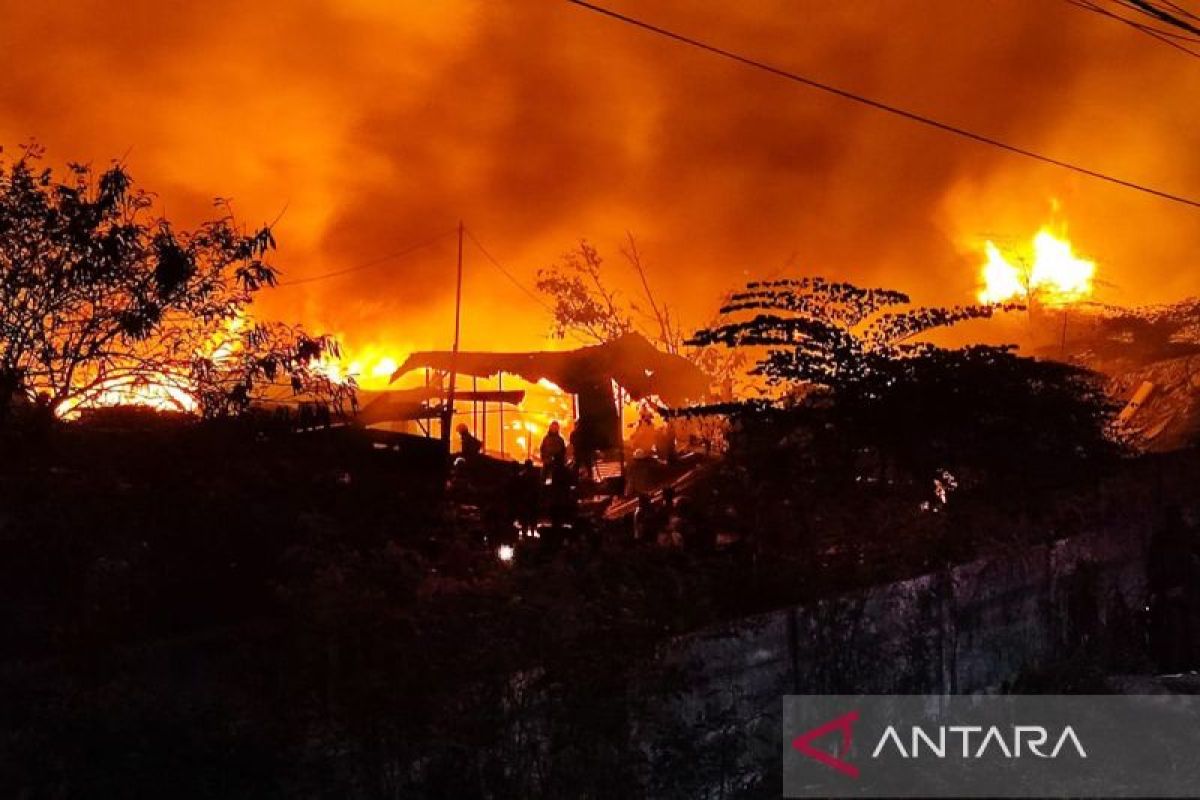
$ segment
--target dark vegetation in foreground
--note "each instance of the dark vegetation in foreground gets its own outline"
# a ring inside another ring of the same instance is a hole
[[[70,426],[30,439],[8,437],[0,470],[0,519],[4,737],[0,742],[0,781],[5,787],[63,795],[265,796],[347,793],[362,796],[640,796],[659,774],[676,783],[659,791],[687,796],[688,782],[720,779],[719,718],[710,732],[681,731],[672,751],[647,755],[629,738],[640,709],[687,678],[651,658],[664,639],[724,620],[966,559],[981,549],[1068,536],[1150,502],[1199,471],[1192,456],[1107,463],[1104,469],[1040,477],[1009,497],[963,489],[936,510],[922,510],[917,489],[895,481],[831,481],[785,442],[771,461],[745,457],[735,433],[733,454],[694,495],[694,502],[738,544],[714,552],[694,553],[635,544],[624,527],[586,529],[559,547],[522,548],[514,565],[502,565],[480,531],[458,524],[440,501],[441,479],[422,453],[374,449],[364,434],[346,428],[300,435],[250,429],[248,423],[163,421],[124,431]],[[782,465],[793,481],[782,509],[754,518],[729,505],[746,483],[762,470],[778,474]]]

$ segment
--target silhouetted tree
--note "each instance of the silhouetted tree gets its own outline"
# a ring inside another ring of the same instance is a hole
[[[723,316],[756,312],[752,318],[727,322],[697,331],[688,344],[765,348],[765,355],[750,371],[773,385],[784,384],[837,391],[867,388],[874,375],[897,358],[916,355],[931,349],[931,344],[912,341],[921,334],[965,320],[988,318],[998,311],[1013,309],[1019,306],[976,305],[947,308],[909,308],[910,298],[902,292],[884,289],[866,289],[847,283],[830,282],[820,277],[748,283],[746,290],[733,294],[720,311]]]
[[[553,301],[553,333],[560,338],[572,335],[584,340],[599,343],[609,341],[633,330],[634,326],[630,310],[617,291],[609,286],[602,270],[603,260],[595,247],[585,240],[581,240],[579,246],[565,253],[556,264],[538,272],[536,287]]]
[[[1129,308],[1123,307],[1104,307],[1089,314],[1075,314],[1071,319],[1076,356],[1088,363],[1128,362],[1136,364],[1200,354],[1200,298],[1187,298],[1176,303]]]
[[[153,196],[136,188],[121,163],[97,173],[88,165],[70,163],[65,180],[39,165],[42,149],[30,145],[13,162],[0,161],[0,406],[7,406],[14,396],[45,393],[53,410],[87,402],[124,387],[154,384],[172,393],[194,393],[199,381],[206,409],[230,406],[212,393],[219,386],[238,396],[248,396],[268,382],[320,391],[324,389],[306,367],[329,351],[331,340],[299,334],[287,343],[276,329],[268,338],[243,319],[255,293],[276,283],[276,270],[264,260],[276,243],[269,227],[248,231],[237,225],[226,203],[217,201],[223,215],[188,232],[153,214]],[[221,358],[237,353],[235,359],[225,369]],[[256,358],[257,370],[244,369]],[[236,370],[242,380],[230,380]]]
[[[322,366],[326,358],[340,356],[338,342],[328,335],[310,335],[300,327],[274,322],[254,324],[240,331],[216,352],[192,358],[188,373],[189,384],[203,416],[218,417],[241,413],[255,401],[305,399],[327,404],[341,412],[358,407],[353,379],[334,380]]]
[[[620,249],[621,256],[637,278],[642,291],[641,301],[628,298],[616,288],[597,248],[585,240],[562,256],[556,264],[539,271],[536,287],[552,301],[552,333],[559,338],[571,336],[585,342],[604,343],[636,329],[662,351],[686,357],[716,381],[723,381],[740,372],[745,365],[743,354],[708,346],[690,347],[676,313],[667,302],[660,299],[652,288],[642,253],[633,234],[627,233],[626,242]]]
[[[799,472],[842,483],[892,475],[923,483],[939,470],[961,470],[970,476],[1025,480],[1070,469],[1073,465],[1114,452],[1104,430],[1112,409],[1095,375],[1075,366],[1020,357],[1008,347],[976,346],[948,350],[920,338],[924,334],[965,320],[982,319],[1018,306],[965,306],[949,308],[911,308],[905,293],[807,278],[750,284],[722,309],[724,314],[753,316],[699,331],[692,342],[758,349],[760,356],[751,372],[785,391],[773,400],[744,401],[725,408],[738,421],[737,443],[755,454],[744,463],[767,480],[797,480]]]

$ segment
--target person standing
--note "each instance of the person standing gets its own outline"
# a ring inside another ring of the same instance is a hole
[[[561,435],[559,422],[555,420],[550,423],[548,430],[540,445],[540,454],[544,477],[549,478],[553,473],[555,467],[565,464],[566,449],[566,443]]]
[[[576,419],[569,438],[572,452],[575,471],[580,480],[585,479],[594,480],[595,452],[595,446],[588,422],[583,419]]]
[[[461,445],[461,455],[465,458],[472,459],[478,456],[482,453],[482,442],[470,432],[468,426],[464,423],[460,423],[456,430],[460,437]]]

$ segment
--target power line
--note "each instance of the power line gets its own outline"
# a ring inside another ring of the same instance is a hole
[[[1200,43],[1200,39],[1196,36],[1200,31],[1195,32],[1191,35],[1158,27],[1147,22],[1122,19],[1121,19],[1146,31],[1154,33],[1180,41],[1194,43]],[[1111,0],[1117,7],[1128,10],[1141,16],[1149,16],[1156,21],[1160,21],[1155,17],[1150,16],[1140,7],[1124,0]],[[1087,0],[1087,5],[1097,6],[1101,3]]]
[[[466,236],[489,262],[498,270],[514,285],[534,301],[549,311],[554,312],[555,308],[527,287],[494,257],[490,254],[469,229],[465,229]]]
[[[1200,21],[1200,16],[1184,7],[1170,0],[1163,0],[1163,5],[1167,6],[1183,16],[1199,21]]]
[[[1126,18],[1087,0],[1065,0],[1069,5],[1110,18],[1134,29],[1190,56],[1200,58],[1200,52],[1194,51],[1180,42],[1187,42],[1200,43],[1200,40],[1160,29]]]
[[[457,231],[457,227],[437,234],[429,238],[355,266],[290,281],[280,282],[278,286],[291,286],[324,280],[367,269],[401,257],[426,247]]]
[[[469,229],[464,229],[466,236],[487,260],[513,284],[532,300],[549,312],[557,319],[557,310],[554,305],[546,301],[522,282],[484,247]],[[587,340],[583,339],[578,333],[571,331],[566,331],[563,336],[569,336],[582,344],[588,344]]]
[[[755,59],[583,0],[566,0],[568,3],[689,46],[836,96],[949,133],[1038,161],[1194,208],[1200,208],[1200,201],[1151,187],[1074,164],[982,134],[806,77]]]
[[[1178,17],[1166,10],[1155,5],[1147,0],[1121,0],[1122,4],[1137,10],[1154,19],[1172,26],[1180,28],[1194,34],[1200,34],[1200,29],[1185,19]]]

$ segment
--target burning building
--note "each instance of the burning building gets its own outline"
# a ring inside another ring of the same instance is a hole
[[[523,393],[504,392],[502,379],[507,375],[532,384],[550,384],[571,396],[570,413],[577,423],[589,428],[599,449],[612,450],[621,446],[621,410],[625,400],[655,399],[668,406],[677,406],[702,399],[708,388],[708,379],[696,366],[681,356],[662,352],[637,333],[629,333],[611,341],[568,351],[502,352],[473,352],[429,351],[412,353],[394,372],[393,380],[419,369],[480,379],[496,378],[498,385],[497,392],[455,391],[455,405],[461,402],[493,402],[517,405],[525,399]],[[438,417],[446,400],[444,392],[427,392],[422,395],[426,417]]]

